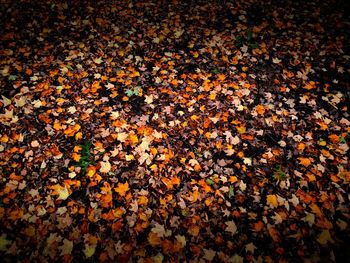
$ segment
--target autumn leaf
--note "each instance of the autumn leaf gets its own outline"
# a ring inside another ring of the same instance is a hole
[[[58,200],[66,200],[69,196],[70,194],[67,188],[68,187],[64,187],[64,188],[58,190]]]
[[[73,160],[77,162],[79,162],[81,157],[81,154],[79,154],[75,152],[73,152],[72,155]]]
[[[334,134],[329,135],[328,137],[332,143],[336,144],[339,143],[339,139],[340,140],[338,135]]]
[[[334,241],[331,236],[329,230],[323,230],[319,236],[318,235],[317,241],[322,245],[327,245],[329,243],[334,243]]]
[[[149,232],[147,239],[149,243],[152,247],[156,247],[156,246],[160,245],[161,241],[161,239],[158,234],[151,231],[152,232]]]
[[[10,240],[7,240],[7,238],[6,234],[2,234],[0,237],[0,251],[6,251],[8,249],[8,245],[11,244]]]
[[[271,226],[268,228],[268,232],[270,236],[274,242],[279,243],[281,241],[279,233],[276,229],[275,227]]]
[[[129,190],[129,186],[128,182],[124,182],[126,183],[118,183],[117,187],[114,188],[114,189],[119,195],[123,197],[125,196],[127,191]]]
[[[110,172],[111,168],[111,165],[109,161],[103,161],[105,162],[100,162],[101,167],[100,170],[101,173],[106,173]]]
[[[255,107],[256,112],[260,115],[263,115],[265,112],[265,107],[263,105],[259,105]]]
[[[61,250],[61,256],[66,255],[70,255],[72,253],[73,247],[73,241],[67,240],[69,239],[64,239],[63,241],[63,245],[58,248]]]
[[[230,234],[235,234],[237,232],[237,228],[236,224],[232,221],[228,221],[224,223],[226,224],[225,232],[226,231],[232,233]]]
[[[258,232],[262,231],[264,227],[264,223],[261,221],[259,221],[253,224],[253,230],[257,232]]]
[[[96,246],[97,245],[85,245],[85,249],[83,251],[86,257],[86,258],[90,258],[91,257],[95,254]]]
[[[64,130],[64,134],[70,137],[73,136],[74,136],[74,134],[80,130],[81,126],[78,124],[74,124],[76,125],[70,126],[68,128]]]
[[[130,144],[134,145],[138,143],[138,138],[136,134],[130,134],[128,137],[128,142],[129,140]]]
[[[310,158],[299,157],[298,160],[299,158],[299,163],[304,166],[307,167],[309,167],[311,164]]]
[[[277,196],[272,194],[273,195],[267,195],[267,202],[266,200],[267,205],[269,205],[276,208],[277,206],[278,208],[278,205]]]

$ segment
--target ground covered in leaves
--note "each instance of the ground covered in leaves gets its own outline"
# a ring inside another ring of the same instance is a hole
[[[350,22],[345,1],[251,1],[225,1],[80,1],[17,1],[1,4],[0,117],[0,254],[5,261],[46,262],[60,261],[67,262],[260,262],[340,261],[349,240],[349,191],[350,173],[349,152],[350,128],[349,105],[349,34]]]

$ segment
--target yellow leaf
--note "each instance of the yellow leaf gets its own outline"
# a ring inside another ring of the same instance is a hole
[[[327,143],[325,143],[327,142],[321,139],[320,141],[319,139],[319,145],[322,146],[326,146]]]
[[[133,145],[138,143],[138,139],[137,135],[134,134],[130,134],[128,137],[128,141]]]
[[[234,183],[238,181],[237,177],[235,176],[230,176],[229,181],[229,182]]]
[[[192,119],[190,120],[196,121],[200,118],[196,115],[192,115],[190,118]]]
[[[276,208],[277,206],[278,208],[278,205],[277,196],[275,195],[267,195],[267,205],[271,205]]]
[[[239,126],[241,127],[237,127],[237,130],[240,134],[244,134],[246,132],[246,128],[243,126]]]
[[[83,135],[82,137],[82,132],[77,132],[75,135],[75,139],[78,140],[82,139]]]
[[[73,241],[67,240],[69,239],[64,239],[63,241],[63,245],[59,247],[61,250],[61,256],[66,255],[70,255],[72,251],[73,247]]]
[[[323,230],[317,239],[318,242],[322,245],[326,245],[328,242],[333,243],[334,243],[334,241],[331,236],[329,230]]]
[[[216,98],[216,96],[217,94],[213,92],[211,92],[209,96],[210,101],[211,100],[215,100]]]
[[[5,251],[7,250],[7,246],[11,243],[10,241],[6,239],[6,234],[2,234],[0,237],[0,251]]]
[[[130,155],[125,155],[125,157],[126,161],[129,161],[134,160],[134,155],[132,154],[128,154]]]
[[[63,189],[58,190],[59,197],[57,198],[61,200],[66,200],[69,196],[70,195],[68,190],[65,186]]]
[[[96,245],[86,245],[84,251],[83,251],[86,257],[88,258],[94,255],[96,247]]]
[[[87,169],[87,176],[90,177],[94,176],[96,172],[96,168],[94,166],[90,165]]]
[[[157,169],[157,164],[152,164],[150,167],[151,170],[153,170]]]
[[[127,138],[128,137],[126,133],[124,132],[120,132],[122,133],[118,133],[117,138],[117,140],[121,141],[119,142],[124,142]]]

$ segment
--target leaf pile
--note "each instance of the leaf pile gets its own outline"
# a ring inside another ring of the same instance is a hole
[[[273,262],[339,260],[338,249],[349,237],[349,193],[350,173],[349,150],[350,131],[349,102],[349,22],[345,0],[335,4],[319,1],[150,1],[14,1],[1,5],[0,90],[0,253],[5,261],[122,262]]]

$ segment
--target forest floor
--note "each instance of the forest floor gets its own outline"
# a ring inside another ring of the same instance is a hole
[[[52,1],[1,1],[0,57],[0,255],[5,262],[303,262],[343,262],[349,256],[350,207],[349,203],[350,163],[349,159],[350,105],[350,13],[345,1],[112,1]]]

